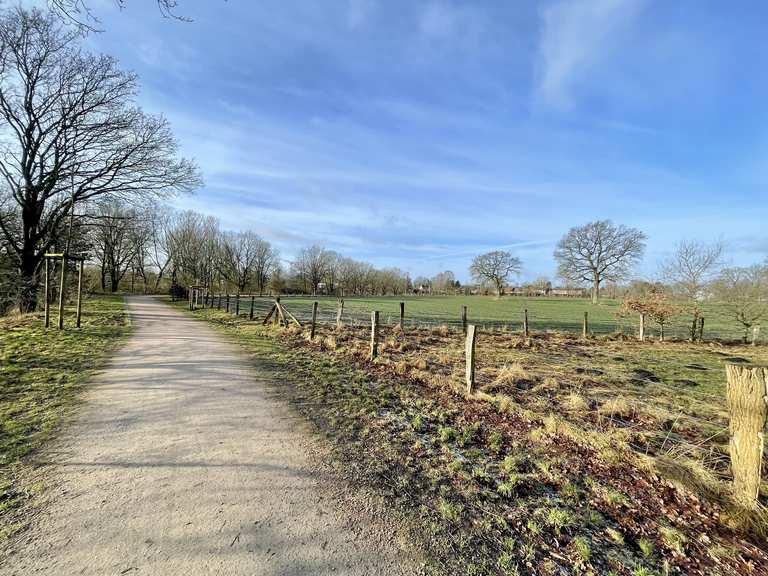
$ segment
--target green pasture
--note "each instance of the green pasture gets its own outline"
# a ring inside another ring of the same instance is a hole
[[[399,302],[405,302],[405,314],[407,323],[431,323],[457,325],[461,323],[462,306],[467,306],[468,321],[489,328],[506,327],[510,329],[521,329],[525,309],[528,309],[529,325],[532,331],[550,331],[581,332],[584,312],[588,312],[590,332],[597,334],[621,333],[630,334],[637,332],[638,317],[618,318],[619,301],[606,299],[594,306],[589,300],[580,298],[507,296],[500,299],[483,296],[398,296],[394,297],[349,297],[344,299],[344,321],[368,321],[371,311],[378,310],[382,324],[396,323],[399,317]],[[729,314],[725,306],[718,304],[704,304],[705,339],[739,340],[745,331]],[[336,321],[337,297],[285,296],[280,298],[286,308],[302,320],[310,319],[312,302],[319,301],[318,316],[321,322]],[[665,329],[666,335],[673,338],[687,337],[692,316],[682,311]],[[271,305],[271,299],[257,297],[254,306],[256,316],[263,316]],[[248,314],[250,310],[250,296],[241,296],[240,314]],[[650,335],[657,334],[658,326],[650,322],[647,330]],[[235,299],[234,294],[230,299],[233,312]]]

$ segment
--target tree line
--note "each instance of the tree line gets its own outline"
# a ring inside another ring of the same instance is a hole
[[[121,69],[115,59],[83,50],[83,30],[61,21],[62,9],[71,15],[88,6],[79,2],[58,2],[58,14],[18,6],[0,11],[0,274],[0,292],[3,308],[13,301],[23,313],[37,308],[42,266],[46,252],[89,254],[95,266],[98,288],[117,291],[127,276],[152,292],[199,283],[213,289],[254,292],[367,295],[418,293],[455,293],[463,288],[451,270],[412,280],[406,272],[394,267],[382,268],[343,256],[322,246],[307,246],[290,262],[282,261],[277,250],[255,232],[223,230],[216,218],[189,211],[172,211],[164,202],[168,197],[193,191],[203,183],[196,163],[181,156],[170,126],[164,118],[143,112],[137,104],[138,77]],[[629,287],[626,308],[654,310],[652,317],[663,323],[674,309],[666,304],[670,298],[683,303],[693,317],[691,330],[694,335],[703,302],[713,298],[727,304],[746,331],[765,316],[767,282],[765,263],[743,268],[724,266],[722,245],[683,241],[652,282],[632,282],[634,268],[644,256],[646,236],[642,231],[603,219],[571,228],[558,242],[553,254],[561,280],[571,286],[588,286],[595,304],[606,285]],[[496,250],[476,256],[469,269],[477,288],[494,291],[499,297],[523,268],[522,260],[508,251]],[[536,290],[551,291],[551,281],[539,278]]]
[[[638,229],[615,224],[609,220],[599,220],[571,228],[558,242],[553,254],[558,266],[558,276],[565,282],[590,286],[592,303],[598,304],[601,288],[607,283],[622,284],[623,297],[620,314],[638,313],[659,324],[662,336],[666,324],[673,318],[684,313],[690,317],[690,340],[697,340],[703,329],[703,305],[708,302],[717,302],[744,330],[743,340],[747,341],[750,329],[759,329],[760,323],[768,317],[768,261],[744,267],[726,266],[722,242],[705,243],[693,240],[683,240],[674,249],[672,253],[660,266],[655,280],[637,279],[632,272],[644,256],[646,235]],[[519,274],[522,269],[522,261],[510,252],[499,250],[476,256],[470,267],[470,274],[479,284],[492,287],[498,296],[502,295],[512,275]],[[551,282],[542,278],[537,284],[551,287]]]

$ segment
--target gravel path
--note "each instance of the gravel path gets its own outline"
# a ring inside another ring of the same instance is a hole
[[[314,464],[325,448],[281,399],[273,398],[259,373],[241,351],[201,321],[196,321],[151,297],[131,297],[128,302],[135,330],[122,350],[89,388],[78,418],[46,453],[37,456],[49,488],[46,501],[30,527],[11,546],[10,555],[1,560],[0,574],[103,575],[322,575],[402,575],[418,573],[377,514],[353,499],[344,506],[340,492]]]

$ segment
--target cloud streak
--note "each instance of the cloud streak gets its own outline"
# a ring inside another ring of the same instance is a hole
[[[574,104],[576,93],[595,67],[615,56],[614,52],[620,44],[622,36],[640,13],[645,0],[562,0],[542,10],[542,30],[537,63],[538,73],[537,95],[547,104],[567,108]]]

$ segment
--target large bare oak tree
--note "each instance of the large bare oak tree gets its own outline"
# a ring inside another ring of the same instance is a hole
[[[109,196],[127,199],[189,191],[200,185],[199,172],[193,162],[178,157],[178,148],[168,123],[164,118],[145,114],[134,103],[137,86],[137,76],[120,70],[115,60],[107,56],[90,54],[81,50],[79,34],[63,26],[57,17],[40,11],[16,8],[0,13],[0,149],[0,230],[4,242],[17,261],[22,285],[19,296],[21,311],[33,310],[37,299],[37,271],[44,254],[64,227],[73,208]]]
[[[634,265],[641,260],[644,253],[646,235],[638,229],[614,224],[609,220],[598,220],[582,226],[571,228],[557,245],[554,256],[558,264],[559,275],[568,280],[575,282],[587,282],[592,284],[592,303],[598,303],[600,286],[604,281],[619,281],[626,278]]]
[[[504,287],[511,274],[518,273],[522,270],[522,263],[520,259],[514,256],[508,251],[496,250],[475,257],[469,269],[470,273],[475,280],[482,284],[489,284],[495,288],[498,298],[504,294]]]

